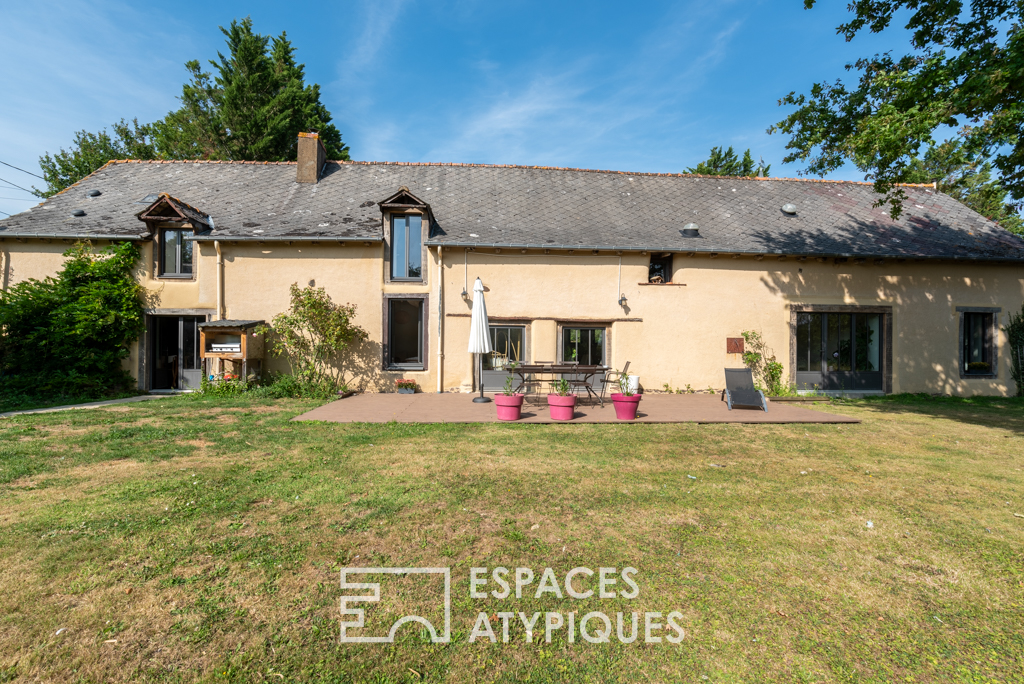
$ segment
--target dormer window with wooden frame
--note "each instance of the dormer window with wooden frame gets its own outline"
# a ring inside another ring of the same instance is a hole
[[[190,239],[195,233],[212,229],[212,222],[210,217],[191,206],[165,193],[161,193],[155,201],[146,209],[138,214],[138,218],[149,226],[154,240],[154,273],[159,278],[193,278],[195,273],[194,254],[194,242]]]
[[[390,281],[423,281],[424,240],[428,235],[431,222],[429,205],[413,195],[404,185],[396,194],[379,203],[382,212],[389,216],[388,245]]]

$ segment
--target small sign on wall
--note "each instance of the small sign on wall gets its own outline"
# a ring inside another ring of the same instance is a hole
[[[740,337],[738,338],[727,338],[727,353],[732,354],[744,354],[744,339]]]

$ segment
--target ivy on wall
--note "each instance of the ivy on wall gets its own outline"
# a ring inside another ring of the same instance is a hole
[[[129,346],[145,328],[141,287],[132,273],[140,254],[137,245],[125,242],[95,251],[89,243],[75,245],[65,253],[66,260],[56,276],[25,281],[0,294],[0,393],[33,397],[78,397],[101,396],[122,392],[134,386],[134,379],[121,365],[130,354]]]

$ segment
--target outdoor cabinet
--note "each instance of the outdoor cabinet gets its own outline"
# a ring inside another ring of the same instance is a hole
[[[251,372],[257,378],[261,375],[264,352],[264,335],[254,332],[257,327],[263,324],[262,320],[222,320],[199,323],[200,339],[203,360],[212,360],[206,365],[211,366],[215,363],[219,366],[219,373],[214,373],[212,367],[204,371],[214,375],[222,373],[242,378],[249,378]],[[231,370],[225,370],[225,363],[230,363]]]

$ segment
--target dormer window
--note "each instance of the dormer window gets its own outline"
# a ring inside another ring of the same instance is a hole
[[[189,239],[192,234],[192,230],[174,229],[162,229],[160,237],[160,259],[159,272],[162,277],[191,277],[193,273],[193,242]]]
[[[422,216],[418,214],[396,215],[391,216],[391,250],[390,255],[392,280],[422,280]]]

